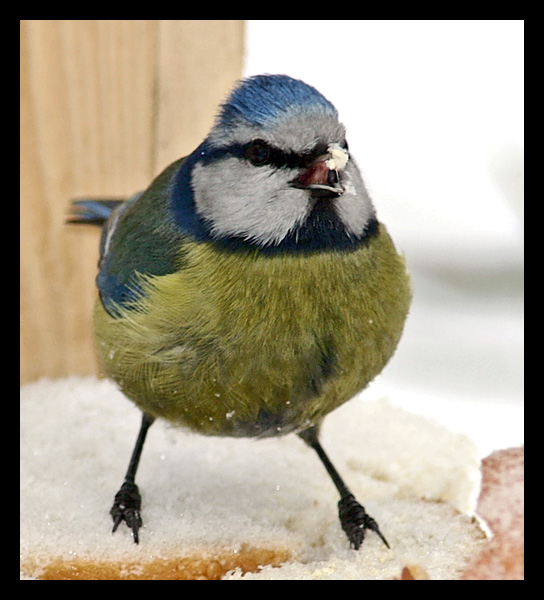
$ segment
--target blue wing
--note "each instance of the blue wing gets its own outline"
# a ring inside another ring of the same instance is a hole
[[[141,275],[164,275],[174,272],[180,263],[179,259],[184,236],[175,222],[170,205],[170,191],[172,179],[179,169],[181,161],[177,161],[160,174],[144,192],[139,192],[126,201],[117,200],[83,199],[73,202],[74,215],[68,222],[79,224],[90,224],[102,226],[99,269],[96,281],[102,303],[107,312],[114,317],[118,317],[120,308],[134,309],[141,294]]]

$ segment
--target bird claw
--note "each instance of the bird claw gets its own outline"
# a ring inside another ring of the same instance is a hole
[[[112,531],[114,534],[122,520],[125,521],[127,525],[132,531],[134,541],[137,545],[139,542],[138,532],[143,523],[140,515],[141,501],[141,497],[137,486],[134,482],[125,481],[116,495],[114,501],[114,503],[110,511],[114,524]]]
[[[377,522],[367,514],[363,506],[357,502],[353,495],[349,494],[342,498],[338,503],[340,520],[342,528],[350,541],[350,545],[356,550],[361,546],[367,529],[374,531],[389,549],[389,545],[379,528]]]

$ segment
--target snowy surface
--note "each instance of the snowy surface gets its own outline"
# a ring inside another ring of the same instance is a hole
[[[264,579],[386,579],[399,576],[405,565],[419,565],[434,579],[456,579],[482,543],[481,531],[468,515],[457,511],[469,509],[471,495],[479,481],[479,461],[477,447],[464,435],[456,434],[435,423],[392,406],[387,400],[367,400],[357,397],[327,417],[322,434],[323,445],[361,503],[378,522],[393,550],[389,550],[370,532],[358,553],[350,549],[337,517],[337,493],[314,452],[293,434],[280,439],[252,440],[202,437],[158,422],[151,427],[137,478],[143,498],[143,527],[139,546],[135,546],[124,523],[113,537],[108,511],[124,474],[139,425],[139,412],[109,381],[90,378],[72,378],[55,381],[42,380],[21,389],[21,560],[23,577],[37,576],[53,561],[151,561],[163,558],[238,552],[245,547],[284,549],[289,559],[284,567],[266,567],[259,575]],[[232,579],[259,577],[234,570],[227,576]]]

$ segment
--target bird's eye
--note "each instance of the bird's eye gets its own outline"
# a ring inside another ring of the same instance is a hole
[[[262,140],[254,140],[246,146],[245,153],[246,158],[253,164],[257,166],[265,164],[269,161],[271,154],[271,149],[269,145]]]
[[[340,144],[342,148],[344,148],[347,152],[349,149],[348,145],[347,140],[345,140]]]

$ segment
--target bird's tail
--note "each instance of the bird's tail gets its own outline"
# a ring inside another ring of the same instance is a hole
[[[125,202],[124,200],[114,199],[82,199],[72,201],[71,206],[73,214],[67,219],[67,223],[76,224],[88,224],[101,226],[107,221],[109,217],[116,208]]]

